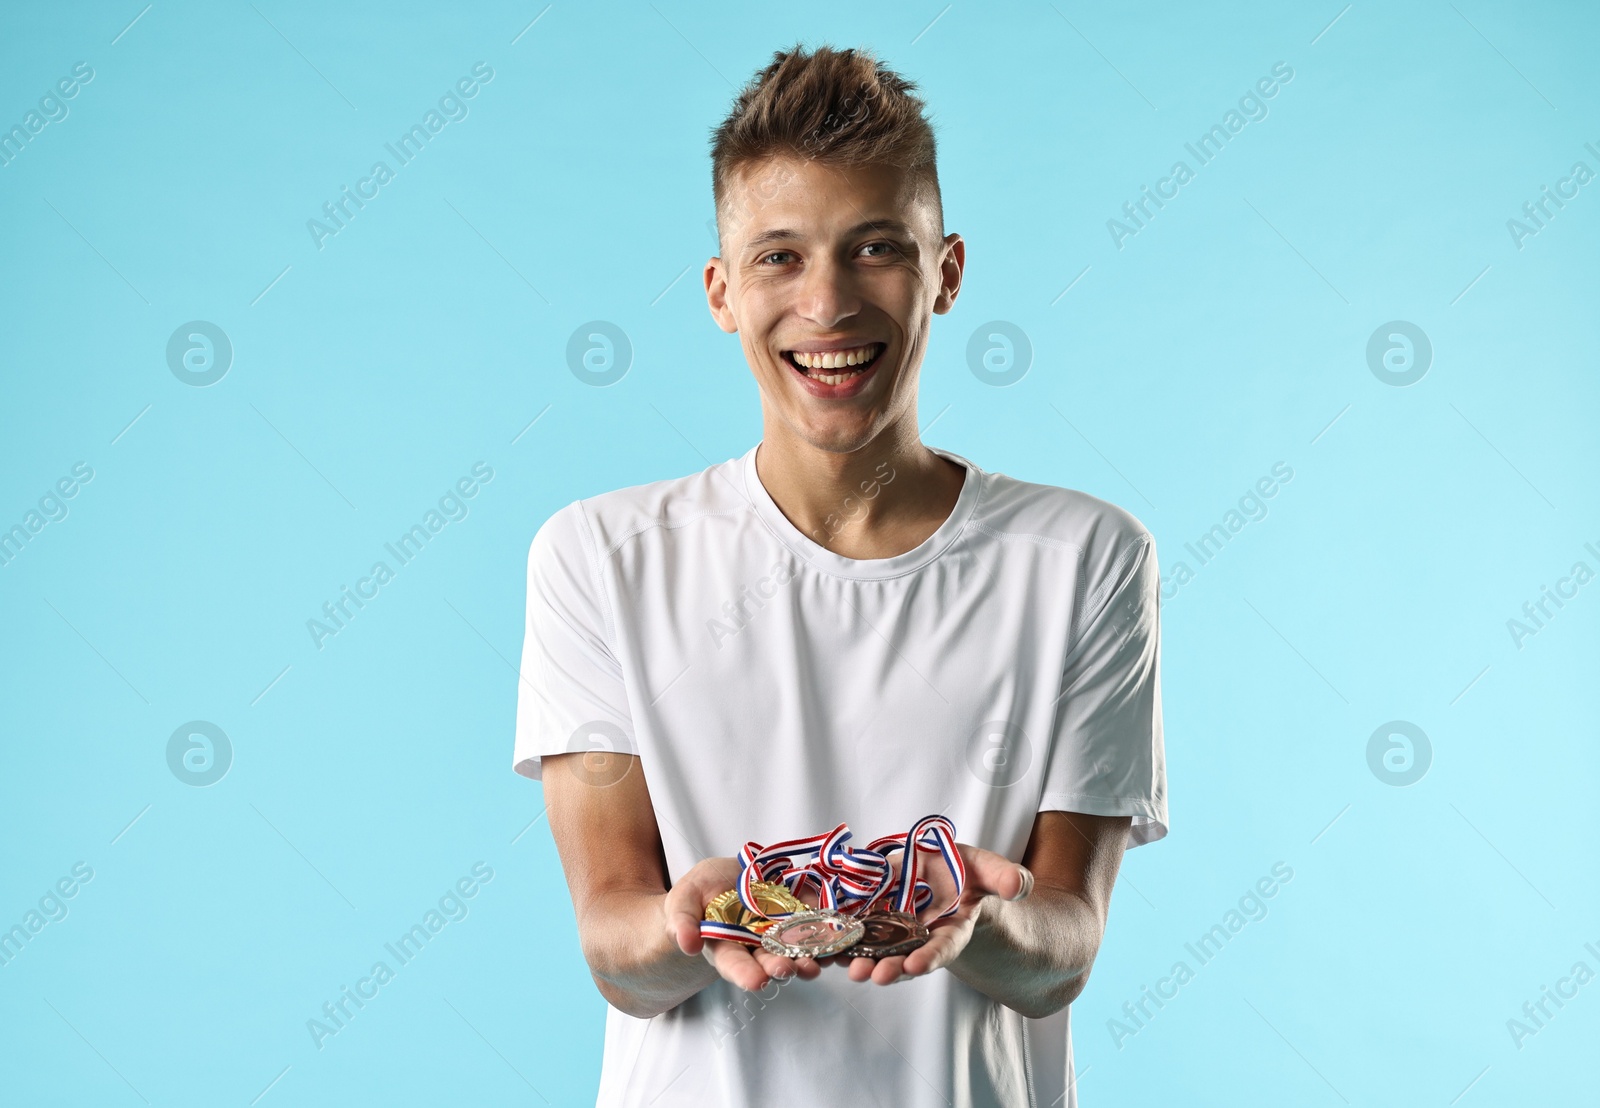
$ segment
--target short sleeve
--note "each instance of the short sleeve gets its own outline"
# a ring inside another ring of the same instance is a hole
[[[1159,840],[1167,834],[1168,820],[1159,669],[1159,571],[1153,539],[1145,532],[1117,555],[1103,581],[1091,586],[1062,674],[1062,688],[1050,743],[1039,810],[1065,810],[1100,815],[1131,815],[1128,847]]]
[[[585,750],[606,750],[637,754],[621,668],[614,651],[607,599],[602,587],[594,540],[581,502],[574,502],[552,515],[533,537],[528,558],[526,623],[518,685],[513,767],[521,775],[541,780],[541,756]]]

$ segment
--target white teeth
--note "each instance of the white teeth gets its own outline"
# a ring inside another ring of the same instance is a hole
[[[806,369],[833,369],[844,368],[869,361],[877,347],[876,343],[848,351],[833,351],[822,353],[811,353],[795,352],[793,356],[797,364]]]

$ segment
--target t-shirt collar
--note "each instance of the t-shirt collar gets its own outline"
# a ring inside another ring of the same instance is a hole
[[[928,449],[965,467],[966,475],[956,503],[950,514],[930,536],[913,549],[892,557],[877,559],[855,559],[830,551],[797,529],[778,507],[759,478],[755,463],[759,442],[739,460],[747,496],[764,525],[804,563],[835,576],[857,580],[883,580],[918,570],[940,556],[963,532],[981,497],[985,472],[964,457],[936,447]]]

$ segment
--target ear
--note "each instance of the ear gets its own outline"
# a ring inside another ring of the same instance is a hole
[[[964,242],[959,234],[951,233],[945,237],[940,266],[940,289],[932,310],[937,314],[945,314],[951,310],[958,295],[964,270],[965,254]]]
[[[718,327],[726,333],[737,333],[738,325],[729,303],[725,263],[720,257],[711,257],[706,264],[703,276],[709,309]]]

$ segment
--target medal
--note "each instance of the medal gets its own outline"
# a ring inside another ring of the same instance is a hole
[[[730,889],[716,897],[706,906],[704,920],[728,926],[747,929],[759,935],[776,921],[763,917],[744,908],[737,889]],[[767,882],[754,882],[751,888],[757,904],[768,917],[785,915],[806,910],[806,906],[784,886]]]
[[[937,853],[950,871],[956,898],[935,919],[950,915],[959,908],[965,875],[964,862],[957,847],[953,822],[941,815],[930,815],[916,822],[907,834],[884,836],[861,848],[847,845],[852,834],[845,822],[825,833],[764,846],[748,841],[739,853],[740,875],[736,887],[717,895],[707,906],[700,927],[702,937],[736,942],[790,957],[824,958],[842,952],[877,958],[910,952],[929,940],[929,931],[916,915],[934,899],[933,886],[918,877],[920,853]],[[814,886],[818,903],[811,909],[796,894],[802,886]],[[899,880],[896,886],[889,855],[903,851]]]
[[[863,936],[864,925],[860,919],[833,910],[806,910],[775,923],[761,934],[761,946],[770,952],[792,958],[809,957],[819,959],[842,951],[854,945]]]
[[[889,910],[877,910],[858,917],[865,929],[857,943],[841,952],[848,957],[863,957],[876,959],[907,954],[924,944],[930,936],[929,929],[912,914]]]
[[[887,876],[878,894],[863,904],[864,911],[859,917],[866,927],[859,943],[841,952],[847,956],[877,959],[909,953],[927,942],[931,931],[917,918],[916,911],[932,899],[931,887],[918,879],[918,852],[938,852],[949,868],[955,887],[955,899],[937,918],[943,918],[958,909],[964,885],[964,861],[956,847],[953,822],[938,815],[922,819],[900,840],[888,837],[874,841],[870,847],[886,854],[898,850],[903,852],[899,885],[892,896],[882,896],[887,890]],[[923,841],[930,834],[934,840],[931,845]]]

